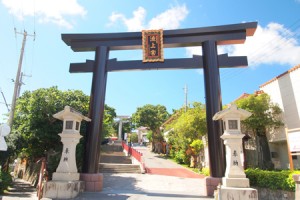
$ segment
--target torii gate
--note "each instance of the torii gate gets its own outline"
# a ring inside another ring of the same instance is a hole
[[[119,119],[118,124],[119,122],[118,131],[118,140],[121,141],[123,140],[122,135],[123,122],[124,123],[128,123],[131,118],[130,116],[117,116],[116,119]]]
[[[217,45],[243,44],[248,36],[253,36],[257,26],[257,22],[197,28],[172,30],[166,30],[163,34],[164,48],[198,46],[202,46],[202,56],[194,56],[191,58],[167,59],[163,62],[149,63],[144,63],[140,60],[126,61],[117,61],[117,59],[108,59],[110,50],[119,50],[142,49],[142,32],[107,33],[97,34],[62,34],[62,40],[76,52],[91,51],[95,51],[95,60],[88,60],[84,63],[70,63],[70,73],[93,72],[90,100],[89,116],[92,120],[89,125],[86,142],[85,157],[83,172],[88,173],[98,173],[98,167],[101,141],[100,143],[103,118],[107,77],[107,73],[115,71],[162,69],[195,69],[204,68],[204,73],[206,104],[206,111],[208,135],[209,156],[210,164],[210,172],[212,177],[223,177],[225,170],[225,163],[224,146],[220,138],[222,134],[222,123],[219,121],[212,121],[213,115],[222,109],[219,67],[245,67],[248,65],[246,56],[230,57],[226,54],[218,55],[217,50]]]

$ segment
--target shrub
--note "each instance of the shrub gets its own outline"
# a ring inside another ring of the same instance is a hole
[[[295,191],[295,183],[292,177],[293,174],[300,174],[300,171],[291,171],[287,170],[277,171],[269,171],[258,169],[250,169],[250,168],[246,170],[245,171],[247,178],[249,178],[251,186],[255,186],[264,188],[268,188],[274,190],[278,190]]]
[[[203,168],[202,167],[201,174],[202,174],[206,176],[210,176],[210,171],[208,167],[206,168],[207,167]]]
[[[4,191],[5,190],[9,187],[7,186],[11,186],[12,184],[12,178],[10,174],[6,172],[0,171],[0,193],[1,195]]]
[[[189,159],[185,152],[186,151],[180,150],[176,152],[174,152],[175,154],[174,158],[177,163],[182,164],[187,164],[189,163]]]

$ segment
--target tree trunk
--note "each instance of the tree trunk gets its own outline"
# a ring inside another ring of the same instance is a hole
[[[268,140],[265,133],[263,134],[256,134],[256,143],[257,149],[258,163],[258,167],[261,169],[267,169],[269,170],[274,169],[274,165],[271,160],[270,148],[269,147]]]

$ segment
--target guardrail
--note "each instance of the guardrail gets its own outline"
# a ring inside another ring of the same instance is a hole
[[[145,174],[145,166],[143,158],[143,154],[130,146],[129,146],[124,142],[122,140],[122,146],[124,151],[126,151],[127,155],[129,155],[133,158],[132,160],[139,163],[143,174],[144,172]]]

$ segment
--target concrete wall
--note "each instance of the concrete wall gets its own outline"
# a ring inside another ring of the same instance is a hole
[[[299,65],[282,74],[266,83],[259,88],[269,95],[270,95],[271,101],[279,105],[279,106],[283,111],[283,115],[282,117],[285,124],[281,129],[274,131],[271,130],[268,135],[268,140],[269,138],[271,152],[279,156],[275,158],[272,158],[276,167],[279,168],[286,169],[289,165],[287,149],[287,141],[286,137],[285,128],[292,129],[300,128],[300,65]],[[300,160],[298,155],[296,160],[294,158],[294,168],[300,168]]]
[[[261,200],[294,200],[295,198],[295,192],[286,191],[280,190],[274,190],[263,188],[255,188],[258,192],[258,199]]]

